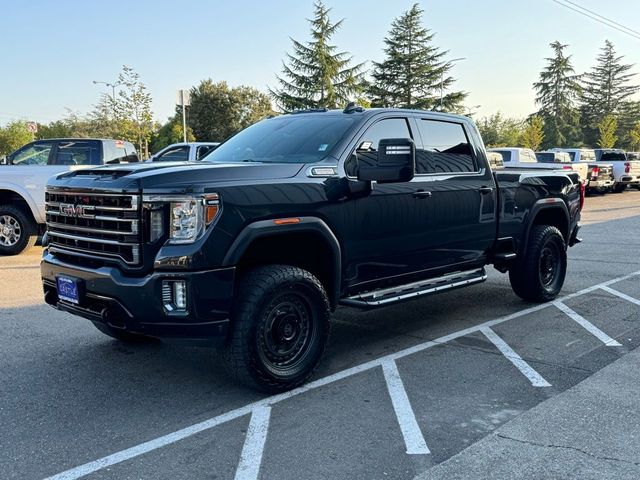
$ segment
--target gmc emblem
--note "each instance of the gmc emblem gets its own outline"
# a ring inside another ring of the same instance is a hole
[[[93,206],[66,204],[62,203],[59,207],[59,211],[60,215],[69,217],[84,218],[94,218],[94,215],[87,213],[95,208]]]

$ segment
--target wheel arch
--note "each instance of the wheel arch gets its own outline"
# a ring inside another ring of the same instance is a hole
[[[33,199],[27,194],[19,189],[17,189],[12,186],[0,183],[0,205],[11,205],[20,207],[34,222],[36,225],[40,224],[39,219],[39,210]]]
[[[330,227],[319,217],[296,217],[292,222],[277,223],[273,220],[263,220],[254,222],[246,226],[235,239],[224,258],[222,267],[234,266],[241,270],[257,265],[276,264],[294,265],[309,271],[319,279],[327,292],[332,308],[337,305],[341,289],[341,279],[342,257],[340,244]]]
[[[530,213],[528,221],[525,228],[522,251],[525,251],[528,245],[531,229],[536,225],[548,225],[556,227],[561,233],[567,246],[570,238],[570,217],[568,208],[564,201],[560,199],[544,199],[535,203]]]

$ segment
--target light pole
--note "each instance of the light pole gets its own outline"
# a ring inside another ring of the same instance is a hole
[[[115,102],[115,88],[123,84],[119,81],[113,83],[101,81],[97,81],[93,80],[93,84],[103,84],[107,86],[107,87],[111,87],[112,91],[112,101]]]
[[[441,73],[440,94],[440,111],[444,110],[443,109],[443,104],[444,74],[445,68],[449,66],[453,63],[459,61],[466,60],[466,58],[464,57],[458,57],[460,58],[455,58],[451,60],[450,60],[444,64]]]

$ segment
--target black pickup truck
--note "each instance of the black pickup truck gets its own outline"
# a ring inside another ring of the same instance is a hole
[[[105,334],[128,342],[152,337],[221,347],[234,377],[270,392],[290,389],[306,381],[319,363],[329,335],[331,312],[338,306],[373,308],[428,294],[479,283],[485,280],[487,264],[509,274],[514,292],[527,301],[542,302],[556,298],[563,284],[567,265],[566,248],[580,241],[577,236],[584,191],[576,173],[545,171],[491,171],[478,130],[469,118],[432,112],[390,109],[365,109],[351,105],[344,110],[311,110],[265,119],[234,136],[197,164],[164,163],[108,166],[65,173],[50,181],[46,191],[47,221],[46,247],[41,268],[46,303],[90,320]]]

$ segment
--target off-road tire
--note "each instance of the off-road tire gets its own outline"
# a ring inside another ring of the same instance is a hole
[[[566,274],[567,262],[566,245],[561,233],[556,227],[545,225],[534,225],[531,230],[526,250],[522,256],[516,260],[509,270],[509,278],[513,290],[518,296],[527,301],[539,303],[550,301],[557,297],[563,285]]]
[[[618,184],[613,187],[613,193],[620,193],[624,192],[627,188],[627,184]]]
[[[270,265],[257,267],[245,273],[239,280],[233,308],[231,332],[223,352],[228,371],[236,381],[269,393],[276,393],[292,389],[306,382],[316,369],[324,352],[330,332],[330,305],[326,292],[319,280],[309,272],[298,267],[283,265]],[[287,350],[288,341],[293,345]]]
[[[12,219],[12,230],[16,224],[19,228],[19,237],[16,242],[10,245],[4,245],[0,238],[0,255],[17,255],[30,248],[35,245],[37,238],[37,226],[29,214],[19,207],[12,205],[0,205],[0,229],[3,229],[4,219]]]

